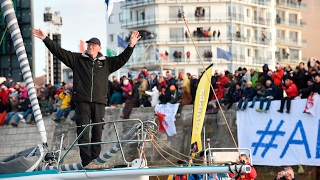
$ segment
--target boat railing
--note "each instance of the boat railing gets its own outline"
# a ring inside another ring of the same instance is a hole
[[[81,146],[109,144],[119,144],[120,146],[120,150],[122,157],[122,158],[127,165],[131,163],[126,160],[126,159],[124,155],[122,144],[125,143],[140,143],[149,142],[151,141],[146,139],[145,129],[146,124],[149,124],[149,128],[148,126],[147,129],[151,129],[151,131],[153,131],[155,126],[157,126],[158,125],[154,122],[155,120],[156,119],[152,119],[143,121],[139,119],[122,119],[124,120],[105,121],[107,122],[94,123],[83,125],[84,128],[72,143],[66,150],[66,152],[62,155],[61,159],[59,155],[59,159],[57,165],[58,170],[60,169],[60,165],[63,161],[72,148],[76,146]],[[90,127],[98,125],[104,125],[107,124],[111,124],[113,125],[116,137],[117,140],[113,141],[87,143],[77,144],[78,140],[82,137],[85,132],[90,129]],[[130,122],[128,121],[134,121],[138,122],[133,126],[138,126],[139,130],[134,133],[137,135],[137,139],[123,140],[120,139],[119,134],[116,123],[126,122]],[[141,154],[142,156],[142,151]]]

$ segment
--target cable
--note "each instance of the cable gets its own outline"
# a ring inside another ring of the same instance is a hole
[[[180,4],[179,0],[176,0],[178,4],[180,11],[180,12],[182,15],[186,26],[190,37],[195,48],[199,59],[201,64],[203,68],[204,70],[205,68],[203,62],[197,47],[194,41],[193,37],[191,33],[187,22],[183,11]],[[230,127],[228,122],[222,109],[219,101],[217,101],[218,103],[219,109],[220,109],[224,119],[226,123],[230,134],[237,149],[240,156],[240,151],[237,144]],[[216,99],[218,99],[211,83],[211,77],[210,79],[207,73],[205,73],[208,81],[210,84],[211,90],[212,90],[214,95]]]

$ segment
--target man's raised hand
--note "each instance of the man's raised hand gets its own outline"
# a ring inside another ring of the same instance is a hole
[[[134,47],[137,42],[141,37],[142,36],[140,36],[138,31],[134,31],[131,36],[130,39],[129,45],[130,47]]]
[[[47,34],[40,29],[33,29],[33,31],[32,31],[34,36],[42,40],[44,40],[46,38]]]

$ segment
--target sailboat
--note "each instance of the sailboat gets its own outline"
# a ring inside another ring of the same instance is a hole
[[[61,139],[60,150],[53,152],[48,151],[47,138],[43,120],[37,99],[33,81],[23,41],[14,11],[11,0],[0,0],[1,8],[4,16],[8,25],[17,55],[19,56],[20,65],[25,82],[27,86],[29,96],[39,132],[43,143],[0,160],[0,178],[3,179],[68,179],[105,179],[118,180],[122,179],[143,180],[147,180],[151,176],[178,174],[209,174],[226,173],[241,174],[251,172],[251,165],[241,165],[232,163],[238,155],[237,153],[228,153],[212,152],[215,148],[209,148],[205,149],[205,153],[204,164],[199,166],[193,166],[189,164],[185,166],[148,167],[148,163],[146,159],[143,155],[143,150],[146,142],[152,142],[152,139],[147,139],[148,136],[154,134],[157,125],[154,120],[150,121],[144,121],[137,119],[131,120],[137,122],[121,141],[117,133],[117,141],[102,142],[99,144],[110,143],[116,144],[109,151],[94,160],[96,164],[104,164],[120,150],[123,153],[122,149],[124,144],[133,142],[139,144],[140,153],[138,157],[130,162],[126,162],[125,166],[115,167],[99,170],[83,170],[81,163],[63,164],[63,161],[72,148],[76,146],[90,145],[93,143],[83,144],[77,144],[78,139],[84,132],[89,130],[91,126],[128,121],[130,120],[119,120],[90,124],[88,124],[68,148],[65,153],[61,155],[62,149],[63,135]],[[131,139],[137,136],[138,140]],[[180,11],[183,16],[183,10]],[[208,154],[208,160],[206,151]]]

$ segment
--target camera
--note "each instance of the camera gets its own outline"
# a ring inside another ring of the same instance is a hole
[[[283,176],[287,175],[287,172],[286,171],[282,171],[282,175],[285,175]]]
[[[240,160],[240,162],[239,160],[240,164],[245,165],[245,163],[246,165],[245,160]]]

